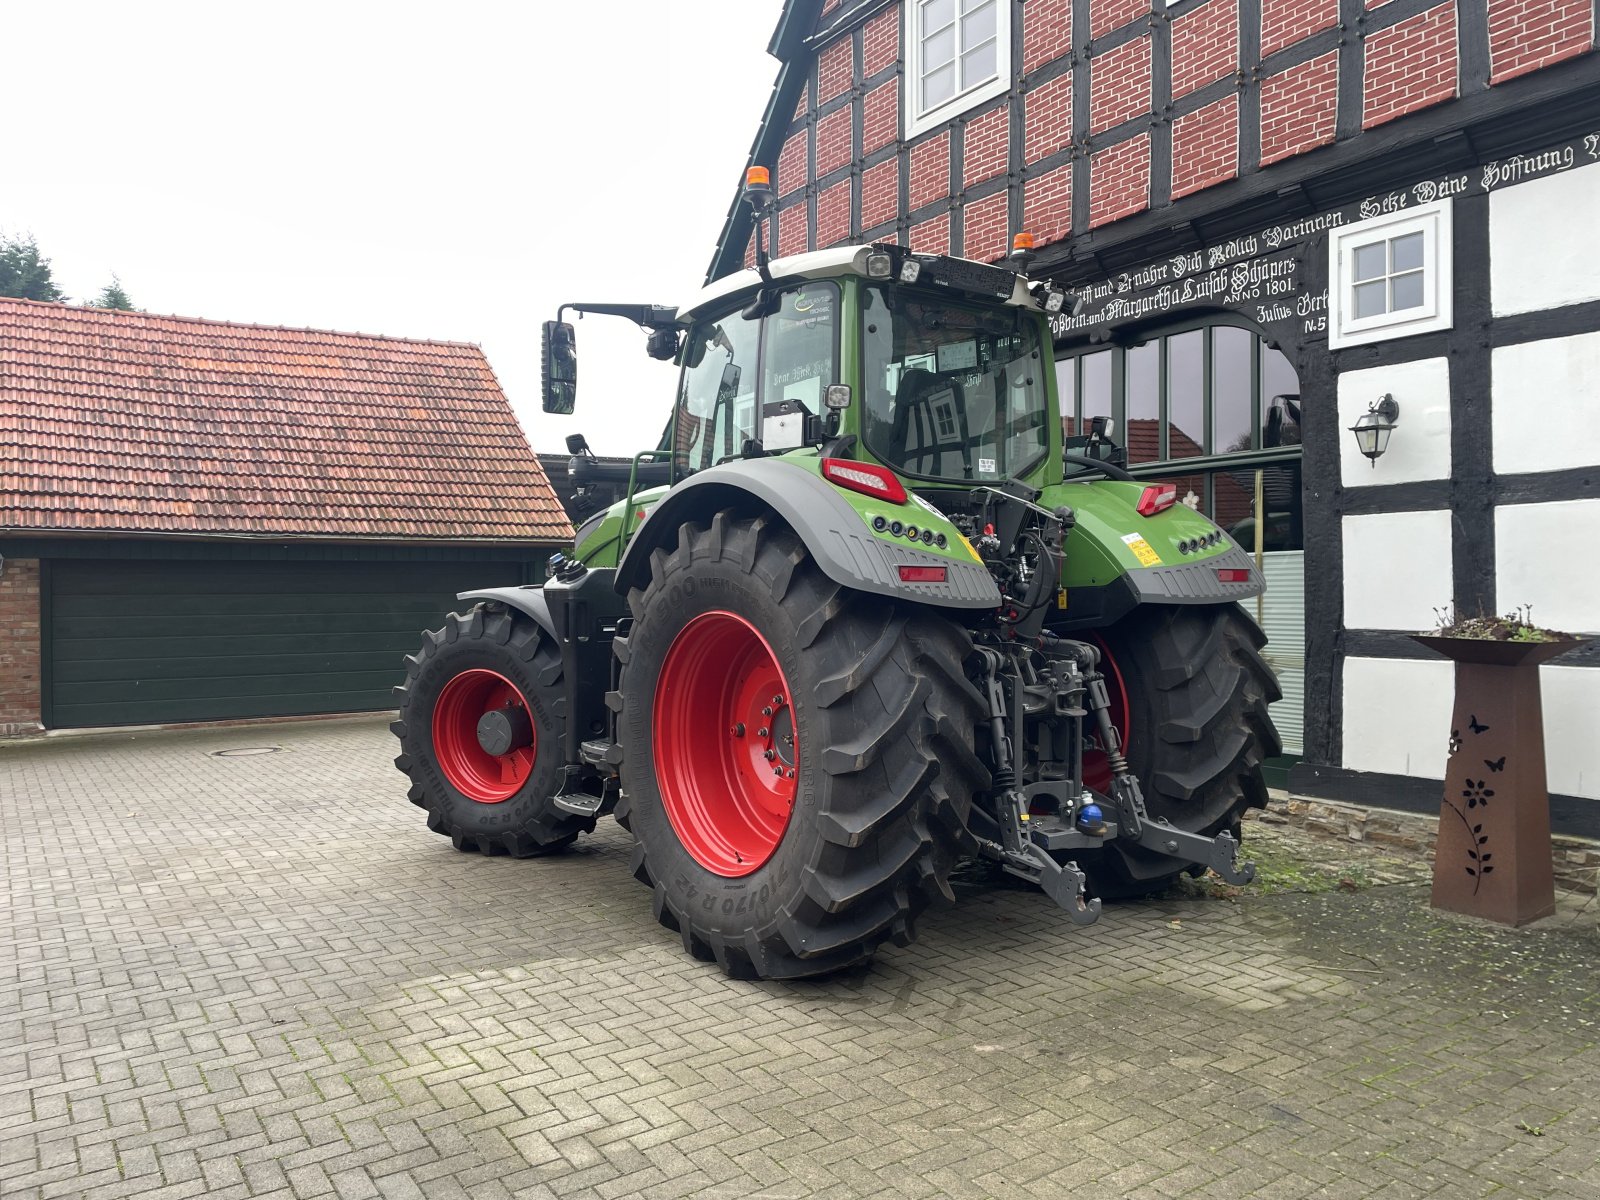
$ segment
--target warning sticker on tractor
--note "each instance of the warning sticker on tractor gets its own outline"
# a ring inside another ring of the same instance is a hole
[[[1160,565],[1162,561],[1159,555],[1143,536],[1137,532],[1124,535],[1121,540],[1126,544],[1138,559],[1141,565],[1146,567]]]

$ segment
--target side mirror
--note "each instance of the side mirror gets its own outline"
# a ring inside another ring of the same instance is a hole
[[[575,408],[576,368],[575,332],[571,324],[555,321],[545,321],[542,327],[542,407],[544,412],[554,414],[572,414]]]

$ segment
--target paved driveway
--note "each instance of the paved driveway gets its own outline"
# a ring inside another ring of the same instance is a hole
[[[518,862],[456,855],[407,802],[382,723],[366,721],[0,746],[6,916],[0,935],[0,1194],[8,1200],[64,1196],[995,1197],[1600,1196],[1600,947],[1592,908],[1541,930],[1512,935],[1430,916],[1419,888],[1122,906],[1082,932],[1031,890],[971,885],[958,908],[931,916],[916,947],[885,952],[873,969],[819,984],[739,984],[684,956],[625,869],[626,838],[611,822],[562,859]],[[214,750],[268,745],[278,753],[215,758]]]

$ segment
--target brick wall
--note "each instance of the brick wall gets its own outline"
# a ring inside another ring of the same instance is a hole
[[[862,153],[869,154],[896,140],[899,132],[899,85],[897,80],[890,80],[865,95],[862,102],[863,108]]]
[[[898,60],[901,19],[901,13],[898,5],[893,5],[866,23],[863,36],[864,52],[864,76],[870,77],[894,64]]]
[[[950,249],[950,217],[947,213],[913,226],[910,232],[909,245],[912,250],[921,253],[948,253]]]
[[[1009,107],[1003,104],[968,121],[964,132],[962,164],[964,187],[971,187],[1005,172],[1009,153],[1010,118]]]
[[[1337,23],[1338,13],[1338,0],[1262,0],[1261,13],[1261,53],[1264,57]]]
[[[894,219],[898,213],[899,190],[899,167],[898,160],[891,158],[867,170],[862,177],[861,226],[863,230],[871,230]]]
[[[1149,182],[1149,134],[1144,134],[1094,154],[1090,161],[1090,227],[1096,227],[1142,210],[1148,206]]]
[[[1488,0],[1492,82],[1497,84],[1588,51],[1594,44],[1593,11],[1591,0]]]
[[[1005,193],[1000,193],[965,205],[964,214],[963,255],[968,258],[992,262],[1003,258],[1009,248],[1007,224],[1008,214],[1008,199]]]
[[[1090,132],[1101,132],[1140,115],[1148,114],[1151,107],[1151,43],[1149,37],[1140,37],[1093,59],[1091,63],[1090,114]]]
[[[40,562],[36,559],[7,558],[0,569],[0,736],[38,729],[41,718],[41,683]]]
[[[910,207],[914,210],[950,194],[950,138],[948,133],[942,133],[913,148],[910,153],[910,168],[909,185]]]
[[[1025,98],[1025,161],[1035,162],[1069,145],[1072,139],[1072,96],[1073,74],[1069,72],[1029,90]]]
[[[1331,51],[1261,82],[1261,165],[1265,166],[1334,140],[1337,93],[1337,51]]]
[[[1183,0],[1088,0],[1087,22],[1072,19],[1077,0],[1003,0],[1022,73],[1008,94],[954,116],[913,145],[901,142],[907,82],[894,69],[903,64],[905,3],[892,3],[862,20],[841,19],[839,35],[819,51],[776,164],[778,194],[810,211],[782,212],[777,230],[784,253],[877,235],[911,242],[989,246],[997,214],[1016,214],[1043,245],[1147,209],[1153,160],[1170,145],[1170,177],[1156,180],[1161,202],[1173,202],[1324,146],[1491,86],[1491,78],[1462,76],[1457,14],[1487,15],[1493,85],[1591,51],[1595,45],[1595,0],[1411,0],[1402,15],[1384,0],[1362,0],[1370,19],[1340,27],[1340,0]],[[1338,47],[1357,40],[1360,77],[1340,81]],[[1360,123],[1338,124],[1340,88],[1360,93]],[[849,187],[819,196],[807,157],[821,177],[851,169]],[[1171,78],[1156,78],[1167,57],[1156,52],[1170,38]],[[950,213],[908,229],[911,213],[945,212]],[[1259,155],[1240,162],[1240,153],[1259,144]],[[1249,62],[1241,54],[1260,38]]]
[[[1175,100],[1239,69],[1238,0],[1209,0],[1173,21],[1171,29],[1172,49],[1172,94]]]
[[[1238,173],[1238,96],[1231,95],[1173,122],[1172,197],[1176,199],[1232,178]]]
[[[1363,128],[1371,128],[1420,109],[1455,97],[1458,68],[1456,9],[1455,0],[1448,0],[1416,16],[1370,36],[1366,46],[1363,97]]]
[[[852,145],[852,106],[846,105],[818,121],[816,129],[816,170],[819,177],[825,176],[851,162],[853,156]]]
[[[848,240],[850,235],[850,215],[852,184],[849,179],[844,179],[819,193],[816,204],[816,247],[820,249]]]
[[[1022,13],[1023,68],[1025,73],[1031,73],[1039,67],[1067,53],[1071,47],[1071,14],[1072,0],[1028,0]]]
[[[1069,164],[1027,180],[1024,189],[1024,214],[1023,227],[1034,234],[1038,244],[1060,240],[1071,233],[1072,166]]]
[[[1092,38],[1099,38],[1127,24],[1141,16],[1148,16],[1152,8],[1152,0],[1090,0],[1090,22]]]

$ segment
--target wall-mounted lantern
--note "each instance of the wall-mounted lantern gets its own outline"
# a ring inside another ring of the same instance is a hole
[[[1375,469],[1376,460],[1386,452],[1391,434],[1398,422],[1399,406],[1390,394],[1384,394],[1376,403],[1369,405],[1369,409],[1350,428],[1355,435],[1361,453],[1372,461]]]

